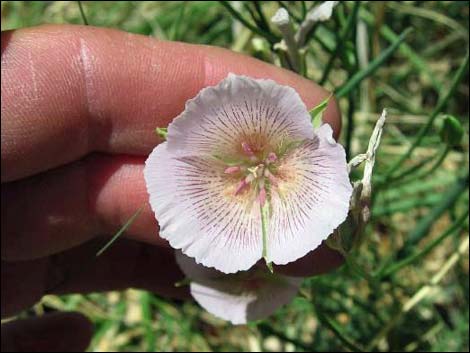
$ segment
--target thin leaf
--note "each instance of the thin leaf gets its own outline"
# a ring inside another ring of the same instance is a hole
[[[81,1],[77,1],[80,13],[83,21],[85,25],[89,25],[89,22],[88,22],[82,5]]]
[[[339,98],[346,96],[350,91],[356,88],[356,87],[362,80],[371,75],[388,60],[395,51],[406,38],[407,36],[412,30],[411,28],[408,28],[400,35],[394,43],[385,50],[374,60],[364,69],[355,74],[350,80],[336,90],[336,96]]]
[[[142,205],[129,219],[120,229],[111,239],[105,246],[98,251],[96,255],[97,257],[101,255],[128,229],[139,215],[143,209],[145,205]]]
[[[161,128],[157,127],[155,131],[155,132],[157,135],[158,136],[164,140],[168,139],[167,138],[168,133],[168,129],[166,128]]]
[[[332,96],[332,94],[331,93],[326,99],[321,102],[315,107],[311,110],[309,112],[313,126],[315,129],[320,127],[322,124],[322,116],[328,105],[329,100]]]

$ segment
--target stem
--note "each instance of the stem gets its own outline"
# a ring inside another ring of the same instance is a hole
[[[351,93],[348,96],[348,104],[349,102],[348,109],[347,122],[346,137],[345,150],[346,154],[346,158],[349,159],[351,154],[352,134],[353,136],[354,126],[354,118],[355,104],[355,100],[353,96],[353,92],[349,92]]]
[[[335,94],[338,99],[346,95],[358,85],[362,80],[371,75],[390,57],[405,39],[406,37],[413,29],[409,28],[402,33],[394,43],[385,50],[378,56],[364,69],[355,74],[349,81],[342,86],[337,89]]]
[[[451,85],[449,89],[443,97],[439,101],[436,107],[429,118],[425,126],[422,127],[418,133],[416,139],[406,152],[388,170],[385,175],[385,181],[387,181],[402,165],[412,154],[415,149],[420,145],[423,139],[427,134],[430,130],[434,121],[438,115],[445,107],[451,96],[452,97],[458,86],[460,82],[465,76],[468,67],[469,57],[469,53],[467,52],[466,56],[455,75],[452,81]]]
[[[139,215],[143,209],[145,205],[142,205],[129,219],[119,230],[97,253],[96,256],[97,257],[101,255],[114,243],[135,220]]]
[[[338,55],[343,49],[345,41],[351,33],[352,26],[356,23],[357,15],[360,5],[360,1],[356,1],[358,2],[354,2],[354,6],[351,14],[345,26],[340,33],[337,42],[337,44],[333,53],[330,57],[322,76],[319,82],[320,85],[324,85],[327,80],[332,68],[333,68],[334,61]]]
[[[447,144],[436,161],[430,168],[430,169],[421,173],[418,173],[405,180],[401,180],[400,176],[393,178],[392,181],[403,183],[408,183],[425,177],[430,175],[435,172],[435,171],[442,163],[444,161],[450,150],[450,148]],[[401,176],[403,176],[404,172]]]
[[[172,40],[179,40],[179,29],[184,16],[184,13],[187,3],[185,0],[181,5],[180,11],[178,15],[178,17],[175,23],[174,24],[171,37]]]
[[[401,307],[401,308],[388,322],[375,336],[371,341],[371,342],[366,348],[367,351],[373,351],[373,349],[389,332],[399,321],[401,319],[402,315],[408,312],[423,299],[432,292],[433,286],[434,288],[457,262],[469,248],[469,238],[465,237],[462,241],[458,249],[445,263],[441,268],[431,279],[427,284],[423,286],[406,302]]]
[[[84,9],[83,9],[81,1],[77,1],[80,13],[83,21],[85,25],[89,25],[89,24],[85,15]]]
[[[272,44],[274,44],[279,41],[279,38],[273,34],[262,30],[262,29],[258,28],[250,23],[244,18],[242,17],[240,13],[235,10],[229,3],[228,1],[219,1],[219,3],[227,9],[231,15],[254,33],[255,33],[265,38]]]
[[[307,14],[307,6],[305,1],[301,1],[302,11],[302,19],[306,19],[305,18]]]
[[[273,271],[272,263],[268,260],[267,245],[267,228],[268,220],[269,204],[267,201],[264,206],[260,206],[261,217],[262,233],[262,244],[263,248],[262,251],[262,255],[270,272],[272,273]]]
[[[431,210],[427,216],[421,219],[414,231],[410,233],[404,245],[404,248],[410,248],[417,244],[427,233],[431,227],[445,212],[451,208],[460,197],[468,186],[469,182],[469,176],[468,174],[463,178],[458,180],[451,189],[446,192],[442,200],[436,207]]]
[[[297,44],[294,37],[294,33],[288,12],[285,8],[279,8],[276,13],[271,19],[271,22],[275,24],[279,29],[282,34],[285,44],[286,44],[289,61],[291,65],[295,72],[299,73],[301,68],[301,60]]]
[[[448,190],[434,208],[424,217],[420,220],[414,230],[408,235],[407,239],[397,255],[398,258],[402,258],[410,253],[409,249],[413,248],[428,232],[434,223],[447,211],[454,205],[468,186],[469,180],[469,173],[465,177],[457,180],[453,186]],[[387,259],[383,261],[383,264],[373,277],[380,276],[385,272],[387,267],[394,261],[395,256],[391,255]]]
[[[418,71],[423,73],[431,82],[433,87],[435,88],[438,93],[441,89],[441,84],[436,80],[435,76],[427,64],[423,57],[417,54],[408,44],[404,43],[400,46],[399,50],[410,62]],[[392,43],[398,39],[398,35],[389,27],[385,24],[381,24],[380,29],[380,33],[384,39],[391,43]],[[363,8],[361,11],[361,18],[370,25],[374,25],[376,21],[374,15],[368,12]]]
[[[379,274],[380,277],[388,277],[394,274],[403,268],[422,258],[428,254],[438,245],[446,238],[451,235],[455,232],[461,229],[464,223],[468,218],[468,208],[462,215],[455,223],[439,236],[431,242],[425,246],[423,250],[414,254],[403,260],[396,263],[388,268],[383,270],[383,273]]]
[[[253,1],[254,5],[259,17],[261,22],[260,24],[264,31],[265,30],[266,32],[270,32],[270,28],[265,16],[263,12],[259,1]]]
[[[337,337],[344,345],[350,349],[355,352],[360,352],[364,351],[360,346],[351,339],[344,333],[342,331],[341,325],[326,315],[319,309],[316,304],[315,307],[318,319],[334,333],[335,337]]]

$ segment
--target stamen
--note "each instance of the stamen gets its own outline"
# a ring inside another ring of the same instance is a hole
[[[232,174],[240,172],[241,169],[240,166],[229,166],[231,167],[227,167],[224,172],[226,174]]]
[[[254,153],[250,146],[247,142],[243,142],[241,143],[242,147],[242,148],[245,154],[249,156],[254,156]]]
[[[272,163],[276,161],[277,160],[277,156],[274,152],[270,152],[267,157],[266,162],[268,163]]]
[[[248,186],[248,184],[245,180],[245,179],[241,181],[240,182],[237,187],[235,192],[234,195],[238,195],[242,190]]]

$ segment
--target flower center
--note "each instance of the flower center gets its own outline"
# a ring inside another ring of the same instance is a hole
[[[241,145],[245,160],[239,164],[228,166],[225,170],[225,174],[232,174],[240,178],[237,186],[234,195],[238,195],[250,188],[255,192],[257,199],[261,206],[264,206],[268,193],[278,184],[278,180],[275,175],[276,165],[278,161],[278,156],[272,151],[266,154],[262,151],[259,153],[255,153],[250,145],[246,142],[242,142]]]

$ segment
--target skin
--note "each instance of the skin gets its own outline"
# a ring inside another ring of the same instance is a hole
[[[160,141],[154,134],[155,127],[166,127],[184,108],[184,104],[204,87],[216,84],[230,72],[258,78],[268,78],[295,88],[310,109],[330,94],[317,85],[291,72],[221,48],[162,41],[109,29],[64,25],[36,27],[2,33],[1,128],[1,234],[2,318],[13,315],[37,302],[45,293],[83,293],[139,287],[173,298],[187,298],[187,288],[175,288],[174,283],[184,277],[174,261],[173,251],[164,240],[157,236],[158,225],[150,208],[143,176],[145,158]],[[60,349],[51,337],[60,337],[73,350],[84,350],[92,333],[89,322],[77,314],[56,314],[33,319],[13,321],[2,326],[2,348],[21,351],[33,346],[42,350]],[[342,263],[342,256],[322,245],[300,260],[285,266],[274,267],[276,271],[295,276],[311,276],[332,270]],[[97,259],[95,254],[141,205],[145,205],[141,214],[123,237]],[[323,119],[332,126],[337,138],[340,130],[340,115],[336,102],[331,100]],[[53,332],[53,327],[61,327],[60,334]]]

